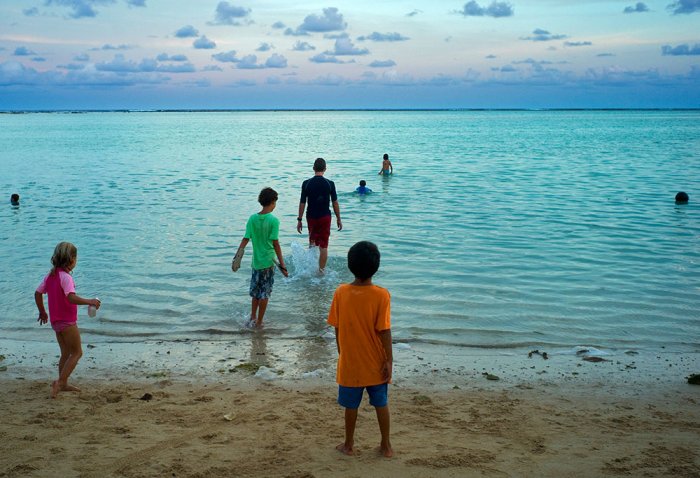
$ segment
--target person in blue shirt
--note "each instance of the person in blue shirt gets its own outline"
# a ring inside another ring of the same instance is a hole
[[[360,195],[363,195],[368,194],[373,192],[370,188],[366,187],[366,182],[365,180],[361,180],[359,184],[359,187],[356,188],[355,192]]]

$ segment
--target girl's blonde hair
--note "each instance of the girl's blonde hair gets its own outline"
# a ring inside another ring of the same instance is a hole
[[[55,247],[51,262],[53,266],[50,274],[55,274],[57,267],[66,270],[77,256],[77,250],[76,246],[69,242],[61,242]]]

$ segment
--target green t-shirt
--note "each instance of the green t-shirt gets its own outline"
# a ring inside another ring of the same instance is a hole
[[[246,231],[244,237],[248,239],[252,242],[253,250],[253,255],[252,268],[259,270],[266,269],[274,265],[273,260],[276,256],[273,245],[273,240],[278,240],[279,232],[279,221],[272,213],[262,214],[257,213],[250,216],[246,225]]]

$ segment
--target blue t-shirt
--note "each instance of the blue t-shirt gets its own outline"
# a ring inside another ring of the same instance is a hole
[[[369,188],[365,186],[358,186],[355,191],[359,194],[362,195],[367,194],[372,192],[373,191]]]
[[[301,194],[300,203],[307,203],[306,214],[307,218],[315,219],[331,215],[329,204],[337,200],[337,194],[334,182],[327,179],[322,176],[316,176],[304,181],[301,188]]]

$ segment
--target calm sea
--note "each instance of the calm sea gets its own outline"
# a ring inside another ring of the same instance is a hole
[[[345,265],[346,250],[359,239],[375,241],[383,256],[375,282],[391,291],[394,338],[401,341],[492,348],[593,346],[614,349],[700,351],[700,111],[522,111],[364,112],[169,112],[0,115],[0,186],[5,204],[0,211],[0,338],[54,341],[49,329],[37,327],[33,291],[49,268],[54,244],[65,239],[78,245],[80,259],[74,275],[79,295],[101,297],[104,305],[94,320],[81,307],[79,321],[85,342],[199,339],[228,341],[248,332],[243,325],[251,304],[248,293],[250,246],[240,271],[232,274],[229,263],[243,234],[247,216],[258,211],[257,193],[267,185],[279,191],[280,240],[291,271],[289,280],[278,274],[265,321],[269,337],[315,340],[327,334],[325,319],[335,286],[352,279]],[[314,272],[315,257],[295,228],[301,181],[311,176],[313,159],[320,156],[328,161],[327,177],[336,183],[345,229],[332,232],[328,273],[320,278]],[[389,154],[397,174],[389,178],[378,177],[383,152]],[[360,198],[352,193],[362,178],[374,193]],[[690,194],[690,204],[675,206],[674,195],[682,190]],[[8,197],[14,192],[21,194],[21,207],[11,207]]]

